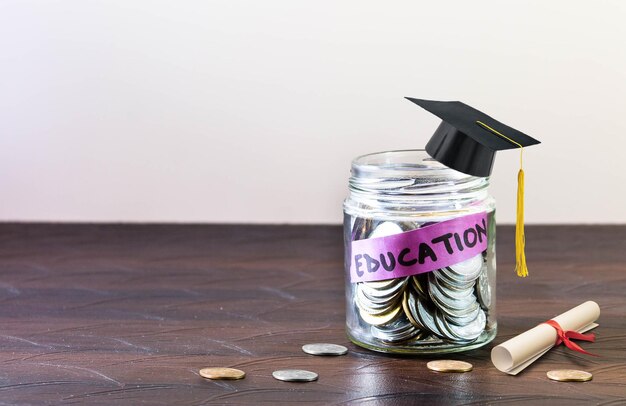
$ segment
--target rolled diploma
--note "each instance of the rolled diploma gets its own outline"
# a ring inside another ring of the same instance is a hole
[[[557,337],[557,332],[553,327],[546,324],[539,325],[493,348],[491,354],[491,359],[494,365],[498,370],[512,375],[516,375],[555,345]],[[581,333],[588,331],[598,326],[595,322],[599,317],[600,309],[597,303],[592,301],[588,301],[552,319],[558,323],[564,331],[572,330]]]

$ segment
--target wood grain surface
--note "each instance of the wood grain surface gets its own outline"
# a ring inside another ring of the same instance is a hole
[[[451,357],[473,363],[475,371],[463,374],[441,374],[427,370],[425,363],[432,358],[385,356],[349,344],[344,333],[344,283],[342,233],[337,226],[0,224],[0,404],[142,404],[169,405],[290,403],[327,404],[508,404],[596,404],[609,405],[626,404],[626,226],[549,226],[527,227],[527,253],[531,277],[522,280],[513,275],[513,228],[498,228],[498,268],[497,299],[499,335],[490,346]],[[602,310],[596,343],[582,343],[583,347],[601,356],[592,358],[561,347],[554,349],[518,376],[508,376],[496,370],[488,360],[491,347],[586,300],[597,300]],[[301,352],[301,345],[312,342],[329,342],[347,345],[351,351],[343,357],[315,357]],[[317,383],[285,383],[271,378],[273,369],[302,368],[320,373]],[[239,381],[212,381],[201,378],[197,370],[209,366],[227,366],[245,370],[246,378]],[[595,374],[592,382],[562,383],[547,380],[546,371],[559,368],[583,369]]]

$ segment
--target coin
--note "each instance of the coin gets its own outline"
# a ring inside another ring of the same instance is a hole
[[[325,343],[313,343],[302,346],[302,350],[306,353],[313,355],[332,355],[334,356],[347,354],[348,350],[345,346],[335,344]]]
[[[485,310],[489,309],[491,305],[491,290],[487,273],[486,267],[481,273],[478,279],[478,283],[476,285],[476,289],[478,298],[481,305]]]
[[[382,285],[383,287],[378,289],[372,287],[368,282],[358,283],[356,286],[354,301],[359,310],[360,314],[365,315],[361,318],[369,324],[380,325],[390,322],[396,318],[394,317],[387,319],[385,316],[392,312],[400,305],[405,287],[408,284],[409,278],[398,278],[392,280],[391,284]],[[375,320],[367,316],[381,316],[373,323],[368,320]]]
[[[417,314],[419,323],[424,326],[434,334],[439,337],[444,337],[444,334],[440,330],[435,322],[435,318],[433,310],[429,308],[426,301],[419,298],[417,300]]]
[[[435,361],[431,361],[427,363],[428,369],[439,372],[470,372],[473,368],[472,364],[463,361],[451,360],[437,360]]]
[[[354,219],[354,223],[352,225],[352,235],[351,237],[353,241],[360,240],[364,238],[368,234],[369,234],[374,227],[374,221],[370,219],[366,219],[359,217]]]
[[[393,222],[387,221],[377,226],[374,230],[367,238],[372,238],[383,237],[401,233],[404,231],[401,226]]]
[[[283,381],[292,382],[307,382],[316,381],[318,378],[318,374],[314,372],[304,370],[290,369],[284,370],[278,370],[273,372],[272,375],[275,379]]]
[[[367,323],[371,325],[379,326],[390,322],[394,320],[399,314],[401,309],[401,305],[397,306],[387,313],[385,313],[378,315],[373,315],[361,309],[359,312],[362,319]]]
[[[469,281],[477,278],[482,270],[482,265],[484,260],[482,254],[479,254],[469,259],[453,265],[447,267],[448,271],[454,275],[456,279]]]
[[[237,369],[232,368],[216,367],[210,367],[208,368],[204,368],[199,371],[200,376],[208,379],[217,380],[223,379],[224,380],[232,380],[243,379],[245,376],[245,372]]]
[[[397,285],[390,287],[392,288],[386,287],[381,290],[377,290],[366,287],[364,283],[357,284],[356,288],[355,303],[360,311],[374,316],[386,314],[393,310],[401,300],[403,295],[403,290],[407,283],[407,278],[400,278],[395,280]]]
[[[443,307],[453,310],[459,311],[463,311],[473,304],[476,300],[476,298],[473,294],[473,290],[471,290],[469,295],[466,295],[462,297],[454,298],[450,298],[450,294],[445,294],[441,288],[435,283],[429,283],[429,293],[432,300]]]
[[[371,332],[372,336],[382,341],[389,343],[398,343],[413,339],[421,334],[421,331],[413,326],[407,318],[401,316],[401,318],[393,322],[383,326],[371,326]]]
[[[461,338],[453,334],[450,329],[448,324],[445,320],[444,314],[441,310],[437,308],[434,314],[434,322],[442,338],[451,341],[461,341]]]
[[[571,370],[565,369],[563,370],[555,370],[547,372],[547,377],[552,380],[563,382],[568,382],[572,381],[581,382],[588,381],[592,380],[593,375],[589,372],[578,370]]]
[[[426,274],[422,274],[420,275],[416,275],[411,277],[411,282],[412,286],[420,296],[425,297],[428,295],[424,286],[427,286],[428,280],[428,278]]]
[[[386,280],[364,282],[363,281],[363,285],[366,286],[370,287],[374,289],[383,289],[390,286],[395,284],[396,280],[397,279],[388,279]]]
[[[432,273],[437,278],[438,282],[442,282],[451,288],[455,288],[461,290],[471,288],[474,284],[473,280],[469,281],[461,280],[461,278],[451,272],[446,268],[442,268],[434,271]]]
[[[486,315],[484,311],[480,309],[477,316],[474,320],[467,324],[463,326],[459,326],[452,324],[447,325],[451,333],[456,337],[462,340],[474,340],[479,337],[484,330],[486,323]]]
[[[392,307],[393,309],[395,302],[399,299],[395,298],[383,299],[378,298],[374,299],[368,296],[360,286],[357,286],[355,304],[362,310],[374,315],[388,312]]]
[[[473,276],[471,278],[458,275],[451,272],[449,268],[443,268],[439,270],[440,274],[440,279],[452,286],[456,287],[458,289],[465,289],[470,288],[473,286],[475,279]]]
[[[480,307],[476,307],[475,311],[464,316],[459,317],[451,316],[447,314],[444,314],[445,319],[451,323],[452,323],[458,326],[463,326],[468,324],[474,321],[479,314],[480,310],[481,310]]]
[[[418,320],[416,304],[416,299],[412,292],[409,290],[404,292],[404,296],[402,302],[403,309],[406,316],[410,323],[415,327],[423,330],[424,328]]]
[[[395,297],[400,293],[408,282],[408,278],[398,278],[393,280],[394,282],[388,286],[386,286],[383,288],[374,288],[369,285],[365,282],[359,284],[360,289],[371,299],[391,299]]]

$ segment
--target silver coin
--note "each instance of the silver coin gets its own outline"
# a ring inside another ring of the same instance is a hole
[[[305,353],[313,355],[334,355],[332,356],[342,355],[346,354],[348,351],[347,347],[341,345],[326,343],[313,343],[302,346],[302,349]]]
[[[367,310],[371,310],[372,312],[381,311],[385,309],[389,306],[387,301],[383,301],[382,303],[377,303],[371,300],[365,296],[361,289],[357,288],[356,295],[356,303],[358,307]]]
[[[408,278],[402,278],[398,280],[398,284],[390,288],[386,288],[380,291],[365,287],[363,284],[357,284],[356,288],[355,303],[361,309],[373,315],[385,313],[395,307],[402,298],[404,292],[404,288],[407,284]],[[380,293],[384,296],[377,297]]]
[[[440,269],[430,273],[435,282],[441,286],[445,287],[446,289],[460,292],[465,291],[474,287],[475,281],[460,281],[452,279],[446,276],[445,270]]]
[[[443,268],[439,270],[437,275],[436,273],[436,277],[451,286],[458,289],[465,289],[469,288],[473,285],[476,278],[471,278],[453,273],[449,268]]]
[[[489,281],[487,274],[488,269],[485,267],[480,275],[476,284],[476,288],[477,296],[481,305],[482,309],[488,310],[491,306],[491,289]]]
[[[461,299],[451,299],[443,294],[438,286],[434,284],[429,284],[429,296],[433,303],[450,315],[453,316],[462,317],[475,310],[478,305],[476,298],[473,293],[465,298]]]
[[[478,315],[481,307],[476,307],[474,311],[464,316],[451,316],[445,313],[444,316],[448,322],[454,324],[458,326],[464,326],[474,321]]]
[[[377,304],[369,302],[365,302],[359,297],[356,302],[357,307],[361,310],[369,314],[373,315],[377,315],[386,313],[392,309],[396,305],[397,301],[389,303]]]
[[[434,320],[435,324],[438,328],[444,338],[450,341],[458,341],[460,337],[458,337],[452,333],[445,320],[444,313],[440,309],[436,309],[434,315]]]
[[[444,327],[446,332],[450,335],[448,339],[448,340],[457,344],[464,344],[469,343],[473,341],[473,339],[466,339],[459,337],[453,333],[453,331],[451,325],[446,317],[442,317],[439,321]]]
[[[401,317],[388,324],[379,326],[372,326],[371,330],[382,336],[393,335],[401,334],[413,328],[409,321],[406,317]]]
[[[479,274],[473,274],[467,275],[455,273],[450,267],[445,267],[438,270],[440,279],[441,279],[448,283],[458,287],[466,286],[470,284],[475,281]]]
[[[367,238],[375,238],[388,236],[398,234],[404,231],[402,227],[396,223],[390,221],[386,221],[378,225],[371,233]]]
[[[451,272],[456,276],[465,278],[467,281],[476,279],[480,274],[484,260],[482,254],[479,254],[469,259],[447,267],[447,269]]]
[[[426,300],[418,298],[417,303],[417,315],[419,318],[419,322],[431,332],[439,337],[443,337],[444,335],[438,327],[435,322],[434,315],[434,311],[428,308]]]
[[[463,340],[474,340],[479,337],[482,332],[484,331],[486,323],[486,314],[481,308],[478,315],[475,320],[468,324],[464,326],[456,326],[452,324],[448,324],[451,333],[455,336]]]
[[[371,291],[368,293],[366,288],[359,283],[356,288],[356,298],[363,304],[367,306],[376,307],[384,307],[388,305],[390,301],[396,297],[395,295],[390,296],[386,296],[380,297],[376,296],[376,291]],[[399,293],[402,293],[401,289]]]
[[[406,334],[402,337],[397,337],[396,341],[391,341],[391,343],[399,343],[414,342],[419,340],[426,336],[426,335],[425,331],[414,328],[414,329],[410,331],[410,334]]]
[[[397,307],[397,301],[392,302],[388,304],[381,305],[377,305],[369,303],[363,303],[359,300],[357,300],[357,307],[363,312],[367,313],[368,315],[375,316],[384,314],[388,313],[395,307]]]
[[[451,300],[458,301],[463,301],[469,298],[474,292],[474,285],[467,289],[452,289],[448,287],[445,283],[439,282],[435,276],[431,274],[429,277],[429,288],[438,290],[442,294]]]
[[[468,292],[474,289],[475,282],[473,281],[467,283],[459,284],[448,280],[441,275],[445,275],[441,272],[435,274],[433,271],[434,279],[433,283],[436,283],[447,292],[449,292],[454,295],[470,294]]]
[[[406,341],[413,338],[421,332],[412,325],[406,317],[403,317],[387,325],[383,326],[372,326],[371,329],[372,336],[380,340],[391,344]]]
[[[448,316],[453,317],[458,319],[467,317],[478,309],[480,308],[479,302],[475,301],[466,307],[462,309],[453,309],[445,306],[438,302],[434,302],[436,306],[440,309]]]
[[[368,297],[374,300],[377,298],[384,299],[393,297],[403,290],[405,286],[408,282],[409,278],[396,278],[394,283],[389,286],[379,289],[373,288],[369,285],[362,283],[359,285],[364,294]]]
[[[386,280],[374,281],[362,282],[363,286],[366,286],[373,289],[383,289],[391,286],[396,284],[397,283],[397,279],[388,279]]]
[[[290,369],[284,370],[278,370],[273,372],[272,375],[275,379],[283,381],[292,382],[307,382],[316,381],[318,378],[318,374],[314,372],[304,370]]]
[[[388,305],[390,305],[396,302],[402,297],[404,290],[404,286],[401,286],[401,288],[391,296],[384,297],[380,297],[374,296],[369,293],[365,290],[361,289],[359,293],[360,295],[359,299],[365,304],[370,304],[374,307]]]
[[[474,303],[476,302],[476,298],[473,294],[463,299],[452,299],[443,294],[436,285],[430,285],[429,290],[430,296],[433,302],[439,307],[445,308],[446,310],[450,310],[449,314],[454,315],[466,315],[471,309],[473,312]]]

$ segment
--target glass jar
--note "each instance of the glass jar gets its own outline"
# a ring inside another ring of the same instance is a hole
[[[344,202],[344,231],[346,286],[346,321],[348,338],[357,345],[380,352],[423,354],[458,352],[480,347],[493,340],[497,332],[495,291],[496,273],[495,248],[495,201],[488,193],[489,179],[468,175],[449,168],[434,160],[423,149],[375,153],[358,157],[352,163],[348,197]]]

